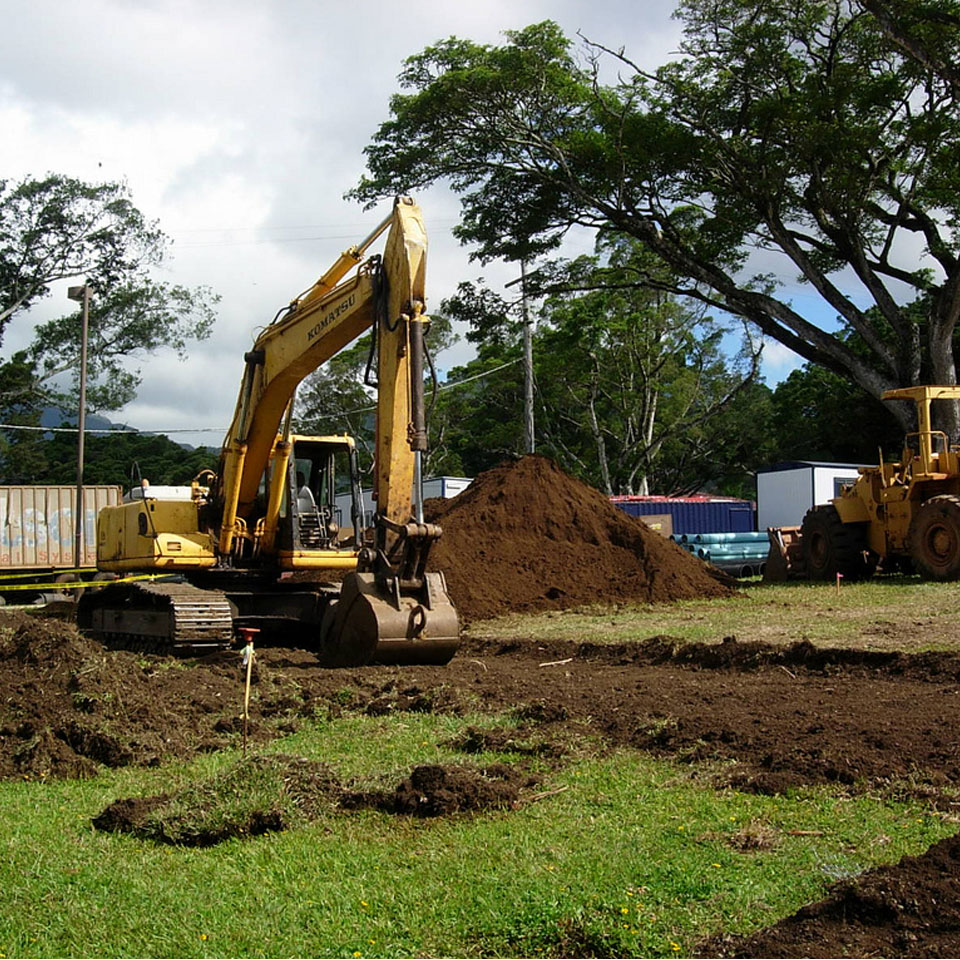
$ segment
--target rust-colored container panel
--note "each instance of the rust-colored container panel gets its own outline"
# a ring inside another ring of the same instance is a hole
[[[76,486],[64,485],[0,485],[0,572],[7,570],[74,567]],[[96,566],[96,523],[99,512],[104,506],[120,504],[122,491],[118,485],[87,485],[83,493],[83,512],[84,516],[81,566]]]

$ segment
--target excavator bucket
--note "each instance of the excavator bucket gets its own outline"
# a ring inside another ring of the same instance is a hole
[[[457,613],[448,595],[442,573],[424,574],[422,587],[412,592],[401,591],[399,578],[378,578],[374,573],[351,573],[344,578],[339,599],[330,605],[325,616],[321,632],[321,659],[325,666],[359,666],[371,663],[395,665],[431,664],[444,665],[453,657],[459,645],[459,625]]]
[[[797,526],[767,527],[770,546],[767,560],[765,565],[763,579],[768,582],[783,582],[803,576],[804,570],[801,535],[801,527]]]

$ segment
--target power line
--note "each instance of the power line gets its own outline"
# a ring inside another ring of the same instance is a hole
[[[224,432],[224,427],[211,427],[179,428],[168,430],[155,430],[131,428],[95,428],[85,427],[84,433],[113,435],[118,434],[165,435],[179,433],[198,433],[215,432],[220,433]],[[78,427],[53,427],[0,423],[0,429],[28,431],[47,433],[78,433]]]
[[[164,435],[191,433],[224,433],[224,427],[204,427],[164,429],[110,428],[95,428],[85,427],[85,433],[92,434],[115,435],[119,434]],[[490,369],[461,380],[443,383],[438,386],[438,391],[456,388],[483,378],[520,362],[523,358],[516,358]],[[47,433],[66,433],[77,434],[78,427],[53,427],[0,423],[0,429]],[[336,416],[348,416],[358,413],[376,410],[376,403],[364,407],[339,413]]]
[[[440,384],[437,389],[441,391],[461,386],[482,378],[520,362],[523,358],[516,358],[491,369],[477,374],[462,380]],[[373,404],[352,410],[329,415],[323,415],[325,419],[335,416],[340,416],[345,417],[358,413],[369,412],[376,409],[376,404]]]

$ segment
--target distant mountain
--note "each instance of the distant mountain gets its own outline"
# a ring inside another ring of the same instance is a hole
[[[76,426],[77,422],[77,412],[68,413],[55,406],[49,406],[44,408],[41,414],[40,425],[47,427]],[[94,413],[87,413],[85,419],[86,429],[95,430],[109,430],[114,429],[133,430],[137,429],[124,424],[116,423],[101,415]]]
[[[66,412],[56,406],[49,406],[44,408],[41,414],[40,425],[46,427],[77,426],[77,412]],[[85,430],[119,430],[140,432],[138,429],[123,423],[117,423],[104,416],[94,413],[87,413],[85,419]],[[195,446],[178,441],[171,437],[170,439],[186,450],[196,450]]]

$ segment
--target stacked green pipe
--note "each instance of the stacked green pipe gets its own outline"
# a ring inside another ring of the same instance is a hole
[[[690,534],[675,535],[671,538],[682,548],[701,559],[729,572],[744,576],[760,573],[768,555],[769,541],[766,533],[754,532],[720,532],[718,533]]]

